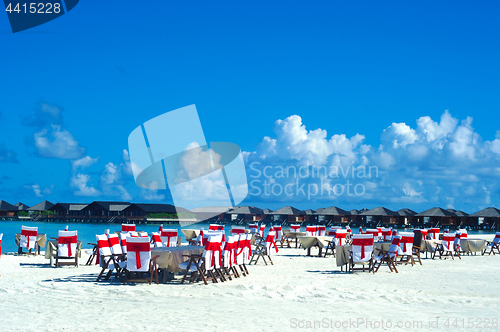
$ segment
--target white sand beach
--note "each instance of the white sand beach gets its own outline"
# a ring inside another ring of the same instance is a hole
[[[422,266],[398,266],[400,273],[390,273],[388,268],[383,266],[377,274],[358,272],[351,274],[339,271],[334,258],[307,257],[304,249],[282,249],[273,259],[275,264],[266,266],[261,262],[256,266],[249,266],[250,275],[222,283],[206,285],[201,283],[180,285],[178,280],[165,284],[144,284],[122,285],[118,280],[94,282],[100,270],[98,266],[89,266],[53,268],[48,265],[49,261],[42,256],[19,256],[12,254],[3,254],[0,260],[0,331],[85,331],[118,330],[125,331],[148,330],[177,331],[323,331],[344,330],[361,331],[382,329],[391,330],[419,331],[428,329],[430,321],[434,330],[464,331],[472,321],[476,330],[498,330],[498,315],[500,256],[463,256],[461,260],[424,259]],[[497,328],[483,328],[489,319],[489,327],[495,318]],[[87,258],[85,253],[80,261],[84,264]],[[306,328],[316,320],[316,327]],[[481,236],[490,241],[494,236]],[[456,326],[451,326],[457,317]]]

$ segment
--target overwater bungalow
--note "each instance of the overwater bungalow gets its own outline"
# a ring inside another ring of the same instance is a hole
[[[5,201],[1,200],[0,201],[0,217],[14,217],[18,211],[18,208]]]
[[[485,228],[498,228],[500,225],[500,210],[493,207],[489,207],[469,215],[469,219],[471,224],[478,227]]]
[[[430,227],[451,226],[456,226],[455,219],[456,215],[453,213],[443,209],[439,207],[435,207],[428,210],[421,212],[416,215],[418,224],[424,227]]]
[[[342,209],[335,206],[332,206],[315,213],[318,217],[318,222],[324,224],[330,225],[332,224],[336,225],[341,224],[345,224],[349,223],[350,212]]]
[[[363,212],[362,211],[361,215],[366,217],[366,223],[375,226],[392,226],[396,225],[397,221],[398,213],[388,209],[384,207],[379,207]]]
[[[303,222],[306,215],[305,211],[300,210],[290,206],[287,206],[270,213],[275,216],[273,222],[282,224],[283,223],[301,223]]]

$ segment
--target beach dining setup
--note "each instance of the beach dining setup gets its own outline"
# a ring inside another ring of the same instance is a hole
[[[40,255],[42,247],[50,265],[56,267],[67,266],[80,267],[83,252],[87,254],[85,266],[97,266],[99,270],[95,277],[96,282],[119,282],[123,284],[141,282],[152,284],[177,282],[181,284],[192,283],[219,283],[250,275],[249,271],[250,265],[274,266],[273,256],[282,254],[290,249],[299,250],[306,259],[331,259],[331,267],[347,272],[363,271],[377,273],[384,265],[392,272],[398,273],[402,265],[424,265],[424,259],[459,260],[465,255],[500,255],[500,232],[492,236],[491,241],[470,236],[465,228],[453,230],[443,227],[400,229],[390,227],[358,228],[351,230],[350,225],[329,227],[312,222],[293,223],[286,225],[251,222],[245,225],[210,224],[207,229],[169,228],[160,225],[157,231],[142,231],[139,224],[123,223],[119,231],[111,232],[108,228],[95,236],[95,241],[84,243],[76,229],[65,228],[57,232],[57,238],[39,231],[39,227],[22,225],[14,239],[20,255]],[[2,237],[0,233],[0,256]]]

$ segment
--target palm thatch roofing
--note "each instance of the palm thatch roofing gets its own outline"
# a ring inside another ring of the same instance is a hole
[[[412,210],[407,208],[404,208],[399,210],[398,209],[397,214],[400,216],[414,216],[418,213]]]
[[[351,213],[340,208],[333,206],[327,208],[322,210],[321,212],[317,212],[316,215],[350,215]]]
[[[23,211],[28,210],[29,208],[29,206],[23,203],[19,202],[14,205],[14,206],[18,208],[18,210]]]
[[[47,211],[51,209],[54,205],[54,204],[46,200],[29,208],[29,211]]]
[[[418,217],[451,217],[455,216],[455,214],[439,207],[435,207],[422,212],[421,212],[416,215]]]
[[[307,214],[303,211],[290,206],[286,206],[271,213],[271,214],[278,215],[304,215]]]
[[[228,212],[228,213],[235,214],[264,214],[264,212],[262,209],[252,206],[243,206],[241,207],[237,207]]]
[[[361,215],[370,216],[395,216],[399,214],[384,207],[378,207],[367,211],[362,212]]]
[[[489,207],[474,213],[469,216],[471,217],[500,217],[500,210],[496,208],[492,207]]]
[[[1,200],[0,201],[0,210],[7,211],[17,211],[18,209],[18,208],[5,201]]]
[[[459,210],[451,209],[445,209],[448,211],[451,213],[452,213],[456,216],[460,217],[464,217],[469,216],[469,214]]]

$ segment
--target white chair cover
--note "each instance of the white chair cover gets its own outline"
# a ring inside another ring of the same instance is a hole
[[[177,247],[178,230],[176,229],[163,229],[160,236],[161,240],[161,241],[165,247]]]
[[[129,236],[126,240],[127,240],[127,270],[131,272],[145,272],[149,271],[149,267],[151,258],[151,252],[150,241],[149,237],[133,237]]]
[[[38,227],[34,227],[22,226],[21,234],[20,239],[20,247],[32,249],[34,249],[36,244]]]
[[[352,250],[352,254],[353,262],[358,263],[367,262],[371,260],[373,251],[373,234],[353,234]]]
[[[77,231],[59,231],[58,236],[58,257],[76,257],[77,247]]]

